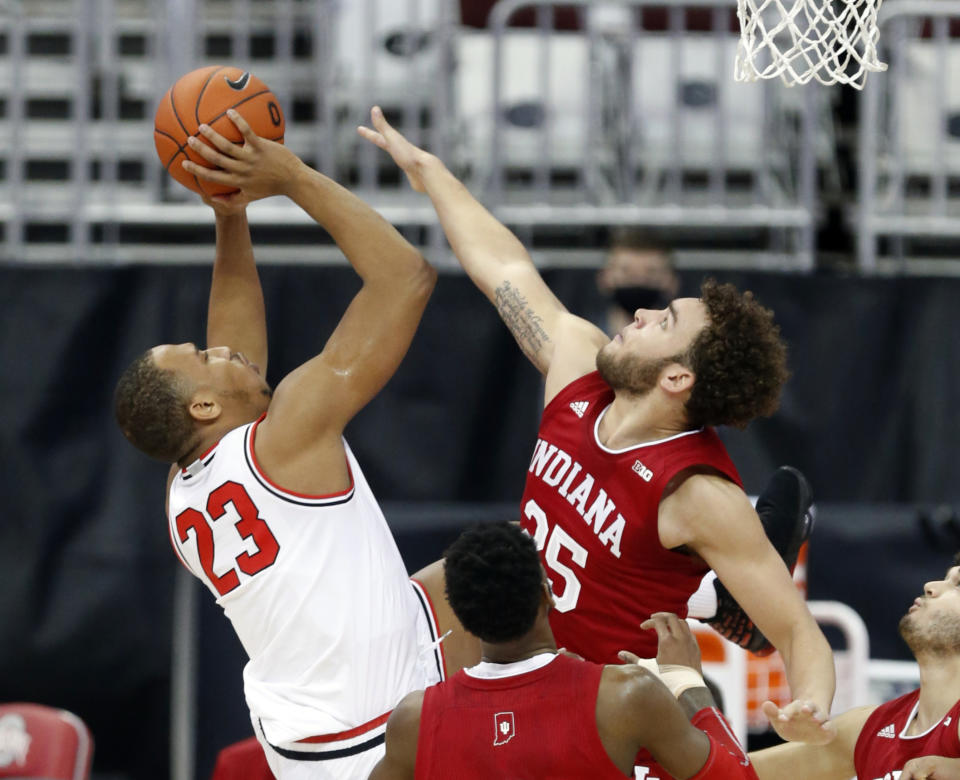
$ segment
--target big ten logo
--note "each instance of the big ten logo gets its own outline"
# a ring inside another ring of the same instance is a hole
[[[494,717],[495,723],[495,736],[494,745],[503,745],[510,741],[515,734],[515,729],[514,714],[511,712],[504,712],[500,713],[496,713]]]
[[[640,476],[645,482],[650,482],[653,477],[653,472],[648,468],[638,459],[633,463],[632,470]]]

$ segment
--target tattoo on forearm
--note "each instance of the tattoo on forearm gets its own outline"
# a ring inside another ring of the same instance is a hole
[[[506,280],[494,290],[495,305],[500,316],[511,332],[524,353],[530,360],[535,360],[545,343],[551,340],[542,326],[542,318],[531,309],[525,297]]]

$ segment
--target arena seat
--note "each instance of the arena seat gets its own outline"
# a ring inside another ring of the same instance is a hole
[[[80,718],[68,711],[33,703],[0,703],[0,778],[34,778],[46,780],[87,780],[90,775],[93,751],[93,740],[90,730]]]
[[[261,745],[255,737],[251,737],[223,748],[219,754],[210,780],[273,780],[273,775],[269,767]]]

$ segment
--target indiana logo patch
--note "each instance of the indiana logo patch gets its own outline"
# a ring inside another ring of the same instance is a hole
[[[510,741],[515,735],[514,712],[503,712],[501,713],[496,713],[494,717],[495,725],[495,733],[494,746],[503,745]]]

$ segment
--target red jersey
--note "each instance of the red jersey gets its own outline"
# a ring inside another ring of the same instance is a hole
[[[462,670],[443,683],[426,688],[421,715],[414,778],[456,778],[460,780],[496,778],[589,778],[600,780],[626,777],[610,759],[600,740],[596,724],[596,700],[603,667],[558,655],[549,658],[544,666],[523,671],[546,660],[541,655],[510,666],[521,671],[492,678],[478,678]]]
[[[596,723],[596,703],[603,666],[562,656],[539,656],[502,667],[492,676],[477,677],[487,665],[461,671],[441,684],[426,688],[421,712],[415,769],[415,779],[448,778],[464,780],[495,778],[553,780],[602,780],[626,777],[610,759],[600,739]],[[697,712],[690,721],[710,737],[710,751],[703,767],[689,780],[758,780],[752,765],[721,714],[712,707]],[[670,777],[661,771],[660,778]]]
[[[958,735],[958,723],[960,719],[960,700],[953,706],[942,720],[922,734],[908,736],[903,734],[916,715],[920,690],[915,690],[889,702],[879,705],[868,718],[860,733],[855,746],[854,759],[857,776],[861,780],[890,780],[897,777],[907,761],[913,758],[928,755],[937,755],[960,759],[960,739]]]
[[[551,611],[551,625],[559,645],[598,663],[618,663],[617,651],[627,649],[644,658],[657,655],[656,633],[641,630],[639,625],[655,611],[668,611],[686,617],[687,601],[709,569],[700,559],[662,547],[658,533],[658,510],[663,491],[672,478],[683,469],[699,465],[710,466],[742,488],[739,476],[715,430],[704,428],[614,451],[601,444],[596,433],[601,419],[615,394],[596,371],[572,382],[557,394],[544,410],[521,504],[522,525],[535,539],[557,600],[556,609]]]

